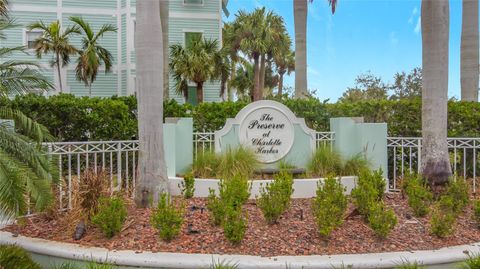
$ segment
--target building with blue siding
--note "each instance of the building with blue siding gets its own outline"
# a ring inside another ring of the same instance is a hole
[[[31,48],[34,40],[42,33],[27,30],[26,26],[39,20],[47,24],[55,20],[59,20],[63,27],[70,25],[69,16],[81,16],[90,23],[94,31],[98,31],[103,24],[117,25],[118,32],[105,34],[101,41],[101,45],[107,48],[113,55],[115,59],[112,72],[106,74],[102,69],[92,87],[92,95],[102,97],[131,95],[135,93],[135,54],[134,41],[136,0],[10,0],[10,16],[21,26],[4,31],[6,39],[0,41],[2,47],[14,47],[23,45]],[[202,34],[203,38],[221,40],[222,28],[222,0],[170,0],[169,13],[169,44],[185,44],[193,36]],[[75,79],[75,56],[70,64],[61,70],[64,92],[82,96],[88,95],[88,88]],[[220,82],[207,82],[204,89],[204,101],[211,102],[220,101]],[[56,71],[48,65],[52,55],[46,55],[40,60],[45,75],[56,85],[58,85],[58,76]],[[185,102],[184,97],[175,93],[174,86],[174,81],[170,78],[170,97],[175,99],[179,102]],[[17,59],[30,60],[37,60],[32,49],[28,55],[19,53],[12,56]],[[80,37],[72,35],[71,42],[80,48]]]

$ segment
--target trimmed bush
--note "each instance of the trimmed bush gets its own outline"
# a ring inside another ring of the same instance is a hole
[[[0,245],[0,268],[11,269],[41,269],[41,267],[32,260],[30,255],[23,249],[17,246],[13,245]]]
[[[382,199],[385,191],[386,183],[382,175],[382,171],[369,172],[371,171],[363,171],[358,178],[358,182],[356,188],[352,190],[351,194],[353,201],[360,213],[367,219],[369,214],[371,207]]]
[[[456,215],[454,209],[454,202],[452,196],[445,195],[440,198],[435,205],[433,210],[432,217],[430,221],[431,229],[431,233],[441,238],[444,238],[450,235],[454,232],[454,227]]]
[[[97,214],[94,215],[91,220],[94,225],[101,229],[104,234],[107,238],[111,238],[115,235],[121,232],[122,227],[126,219],[127,215],[127,210],[125,206],[124,202],[121,198],[117,197],[101,197],[100,200]]]
[[[397,219],[395,214],[392,209],[386,209],[382,201],[374,204],[370,207],[370,211],[368,215],[368,223],[377,236],[382,238],[386,238],[394,228],[397,223]]]
[[[225,214],[225,208],[222,200],[216,195],[214,190],[213,189],[209,189],[209,195],[207,199],[207,208],[210,212],[210,218],[213,224],[216,225],[221,225],[223,221]]]
[[[242,211],[242,207],[235,207],[228,205],[225,209],[225,220],[223,224],[224,235],[231,243],[236,244],[240,243],[244,238],[247,227],[247,219],[244,215]]]
[[[419,176],[415,175],[410,175],[405,178],[402,186],[408,198],[408,204],[412,209],[416,217],[422,217],[428,214],[430,205],[433,198],[433,194],[430,191],[425,183]]]
[[[185,199],[189,199],[193,197],[194,196],[195,188],[195,180],[192,174],[190,173],[189,173],[184,176],[183,180],[180,184],[181,191],[182,195]]]
[[[154,211],[151,218],[152,225],[158,232],[161,239],[165,241],[170,241],[180,233],[183,220],[183,212],[181,209],[177,209],[171,202],[170,196],[166,193],[162,193],[159,198],[158,206]]]
[[[454,212],[454,213],[458,214],[459,213],[468,205],[469,201],[469,186],[465,180],[461,178],[457,178],[459,179],[449,181],[449,185],[447,191],[447,195],[451,197],[453,202],[452,208]]]
[[[319,183],[316,192],[316,198],[314,199],[312,208],[319,234],[326,238],[330,236],[331,232],[337,228],[343,223],[343,219],[347,206],[347,198],[344,194],[345,189],[335,177],[330,176],[325,179],[323,183]]]
[[[281,215],[284,212],[288,209],[293,191],[293,176],[289,173],[283,171],[275,176],[273,181],[265,186],[260,188],[260,196],[257,200],[257,206],[261,209],[265,219],[269,224],[275,223]]]

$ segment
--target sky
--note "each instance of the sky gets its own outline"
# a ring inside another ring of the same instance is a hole
[[[368,72],[381,77],[384,81],[393,82],[394,73],[403,71],[408,72],[417,67],[421,67],[422,52],[420,18],[421,0],[338,0],[337,10],[333,16],[326,0],[315,0],[309,6],[307,28],[308,89],[316,90],[316,94],[321,100],[328,99],[333,102],[337,100],[348,87],[353,87],[355,78],[360,74]],[[449,96],[460,98],[460,50],[461,16],[462,9],[461,0],[450,0],[449,84]],[[230,15],[225,21],[233,20],[238,10],[250,11],[258,7],[265,7],[276,12],[284,18],[288,32],[294,41],[293,0],[229,0],[228,7]],[[285,86],[294,86],[294,74],[285,79]]]

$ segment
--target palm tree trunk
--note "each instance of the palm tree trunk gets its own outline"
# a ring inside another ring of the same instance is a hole
[[[91,80],[88,84],[89,90],[89,97],[92,97],[92,86],[93,82]]]
[[[283,84],[284,72],[279,72],[279,76],[278,89],[278,94],[277,92],[278,97],[281,97],[283,94]]]
[[[162,25],[163,39],[163,52],[164,58],[163,62],[164,68],[163,74],[164,78],[163,86],[164,84],[164,100],[169,100],[169,56],[168,58],[169,52],[169,29],[168,31],[169,25],[169,1],[165,1],[161,0],[160,3],[160,16]]]
[[[295,98],[305,98],[307,90],[307,59],[306,55],[307,51],[306,39],[307,17],[307,0],[294,0],[294,16],[295,38]]]
[[[479,0],[463,0],[462,22],[461,45],[461,101],[469,101],[478,102],[479,78],[479,9]]]
[[[196,88],[197,95],[197,99],[199,104],[202,103],[203,103],[203,90],[204,82],[198,82],[197,85],[197,90]]]
[[[163,38],[161,22],[158,11],[160,7],[160,1],[136,1],[137,21],[136,43],[137,69],[138,108],[139,140],[139,156],[138,173],[139,177],[136,188],[135,199],[137,206],[144,207],[150,207],[150,200],[156,205],[158,201],[159,194],[163,192],[168,192],[168,182],[163,141],[164,137],[163,132],[163,74],[164,67],[163,64]]]
[[[61,70],[60,57],[58,53],[56,55],[56,64],[58,77],[59,83],[60,93],[63,93],[63,87],[62,83]]]
[[[447,145],[447,113],[448,91],[449,15],[449,0],[422,0],[421,22],[422,26],[422,55],[423,71],[422,112],[422,135],[423,139],[422,156],[422,173],[432,186],[445,184],[451,175],[451,170]]]
[[[255,54],[253,58],[254,58],[254,82],[253,97],[253,101],[256,101],[261,100],[260,81],[259,59],[259,54]]]
[[[262,96],[262,100],[263,98],[263,94],[265,87],[265,82],[266,64],[266,55],[264,54],[262,54],[260,60],[260,69],[259,86],[259,91],[260,89]]]

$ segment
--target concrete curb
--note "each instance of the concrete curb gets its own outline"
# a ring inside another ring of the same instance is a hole
[[[393,268],[403,262],[401,260],[416,261],[431,268],[454,268],[453,264],[465,260],[467,251],[472,254],[480,251],[480,243],[444,248],[437,250],[404,252],[337,255],[291,256],[265,257],[241,255],[195,254],[173,253],[153,253],[149,252],[137,253],[133,251],[111,251],[101,248],[79,246],[75,244],[58,242],[21,236],[15,237],[10,232],[0,232],[0,244],[15,244],[34,254],[71,260],[84,260],[102,262],[106,261],[124,267],[159,268],[184,269],[194,269],[209,268],[213,261],[224,261],[238,264],[238,269],[272,269],[276,268],[307,269],[330,269],[344,265],[352,265],[356,268]]]

